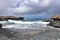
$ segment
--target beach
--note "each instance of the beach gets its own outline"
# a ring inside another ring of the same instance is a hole
[[[20,32],[12,31],[11,30],[2,28],[1,30],[0,28],[0,40],[60,40],[60,30],[59,29],[51,28],[47,28],[43,30],[43,28],[41,29],[31,29],[33,30],[29,29],[31,30],[27,29],[26,30],[24,29],[25,30],[20,30]]]

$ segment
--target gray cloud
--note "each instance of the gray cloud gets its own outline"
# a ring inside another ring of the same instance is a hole
[[[7,14],[8,10],[6,9],[16,7],[16,3],[20,0],[0,0],[0,15],[7,15],[8,13]]]
[[[46,15],[59,14],[60,12],[60,0],[0,0],[0,15],[6,15],[4,14],[9,15],[17,15],[21,16],[19,15],[24,16],[28,14],[32,14],[36,15],[36,13],[39,17],[39,15],[43,15],[46,14],[44,15],[48,14]]]
[[[47,9],[51,4],[53,1],[49,0],[42,0],[44,1],[40,0],[25,0],[21,3],[20,3],[18,8],[13,8],[13,10],[17,13],[25,13],[23,14],[28,13],[37,13],[42,11],[47,10]]]

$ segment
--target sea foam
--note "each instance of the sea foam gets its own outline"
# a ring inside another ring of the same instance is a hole
[[[36,23],[40,24],[38,23],[43,24],[49,24],[51,22],[47,22],[37,21],[32,21],[34,22],[30,21],[21,21],[13,20],[9,20],[7,21],[19,24],[32,24]]]
[[[23,29],[37,29],[41,27],[47,27],[47,24],[51,23],[49,22],[36,21],[21,21],[13,20],[9,20],[7,21],[15,24],[7,25],[7,24],[1,28],[10,28]]]

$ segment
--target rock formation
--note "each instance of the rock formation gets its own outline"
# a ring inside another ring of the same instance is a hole
[[[0,21],[8,21],[9,19],[12,20],[24,20],[24,18],[23,17],[19,17],[9,16],[0,16]],[[1,28],[1,27],[4,25],[0,23],[0,30]]]
[[[60,21],[60,15],[54,15],[56,16],[52,16],[51,20],[52,19],[55,21]]]
[[[58,28],[60,28],[60,15],[55,15],[54,17],[53,15],[51,19],[54,21],[50,22],[50,24],[48,25]]]
[[[19,17],[9,16],[0,16],[0,21],[9,20],[9,19],[14,20],[24,20],[24,18],[23,17]]]

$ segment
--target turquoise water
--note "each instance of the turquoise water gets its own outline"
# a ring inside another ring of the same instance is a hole
[[[34,18],[30,19],[28,18],[27,20],[27,18],[23,20],[28,21],[43,21],[49,19],[51,18]]]
[[[25,19],[25,21],[39,21],[44,19]]]

